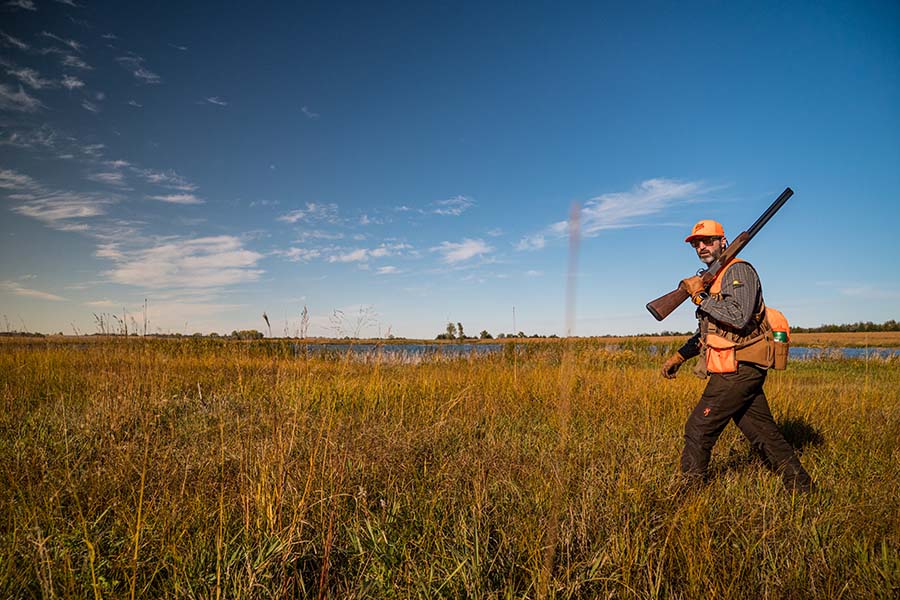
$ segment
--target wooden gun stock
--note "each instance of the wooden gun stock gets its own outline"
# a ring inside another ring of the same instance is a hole
[[[646,305],[647,310],[652,314],[657,321],[662,321],[687,299],[691,296],[680,286],[671,292],[652,301]]]

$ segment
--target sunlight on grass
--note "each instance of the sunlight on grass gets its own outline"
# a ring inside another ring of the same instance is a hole
[[[559,598],[895,597],[900,587],[900,460],[899,360],[824,360],[794,362],[786,372],[772,373],[766,386],[773,412],[822,491],[812,497],[790,497],[731,426],[713,453],[713,481],[703,489],[684,490],[676,474],[684,422],[704,384],[686,373],[670,383],[657,376],[659,358],[648,342],[624,342],[617,349],[589,339],[573,342],[565,424],[560,417],[562,342],[510,344],[494,355],[451,358],[437,355],[416,363],[338,353],[308,356],[279,341],[105,339],[82,343],[6,343],[0,347],[0,509],[0,594],[4,597],[336,597],[537,597],[550,509],[557,506],[558,531],[548,595]],[[567,441],[560,455],[561,424]]]

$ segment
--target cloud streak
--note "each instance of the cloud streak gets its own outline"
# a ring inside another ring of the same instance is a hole
[[[107,207],[118,200],[114,196],[86,193],[52,190],[44,187],[30,177],[8,169],[0,170],[0,189],[9,190],[15,193],[7,194],[8,198],[19,203],[11,208],[12,212],[38,220],[52,228],[65,231],[86,231],[90,228],[83,220],[106,214]]]
[[[119,187],[122,187],[126,185],[125,177],[123,173],[116,171],[111,172],[103,172],[93,173],[87,176],[87,179],[96,182]]]
[[[432,210],[434,214],[446,216],[459,216],[464,212],[475,204],[473,200],[465,196],[459,195],[445,200],[437,201],[433,204],[437,207]]]
[[[308,223],[319,222],[334,224],[339,224],[338,211],[338,206],[332,203],[328,204],[308,202],[304,209],[296,209],[278,217],[277,221],[293,224],[303,221]]]
[[[283,257],[292,262],[307,262],[320,256],[321,256],[321,251],[317,249],[308,249],[296,247],[291,247],[286,250],[277,250],[273,252],[274,255]]]
[[[41,300],[54,301],[65,301],[66,299],[57,295],[50,293],[24,287],[15,281],[0,281],[0,291],[4,291],[19,296]]]
[[[580,227],[581,235],[592,238],[605,230],[637,227],[645,224],[647,218],[660,214],[678,205],[687,203],[711,191],[701,182],[685,182],[677,180],[661,178],[655,178],[644,181],[627,192],[617,192],[605,194],[589,199],[580,211]],[[546,244],[546,238],[560,238],[566,236],[568,229],[568,221],[561,221],[552,224],[540,232],[523,237],[514,247],[520,251],[542,249]]]
[[[539,250],[544,248],[546,244],[545,234],[539,233],[522,238],[519,242],[515,244],[515,249],[519,251],[534,250]]]
[[[64,67],[73,68],[84,70],[93,70],[93,67],[88,64],[83,60],[79,57],[72,55],[65,55],[62,61],[62,64]]]
[[[144,169],[134,168],[136,174],[148,183],[168,188],[186,192],[192,192],[198,189],[196,185],[187,181],[184,177],[173,171],[161,171],[150,169]]]
[[[330,255],[327,260],[330,263],[345,263],[358,262],[363,263],[367,262],[371,259],[376,259],[400,255],[413,247],[404,243],[383,243],[374,248],[359,248]]]
[[[32,11],[36,11],[37,9],[34,4],[33,0],[12,0],[8,2],[7,1],[6,6],[15,9],[20,9]]]
[[[109,259],[116,263],[115,267],[104,274],[115,283],[150,289],[204,289],[257,281],[264,271],[256,267],[263,255],[245,248],[242,241],[236,237],[224,235],[222,236],[167,240],[148,248],[133,250],[123,250],[115,245],[98,248],[98,256]]]
[[[172,204],[193,205],[204,204],[205,201],[191,193],[185,193],[181,194],[157,195],[150,196],[146,196],[150,199]]]
[[[20,85],[17,92],[10,86],[0,83],[0,110],[7,110],[17,112],[36,112],[45,106],[37,99],[29,95]]]
[[[23,83],[34,89],[43,89],[55,87],[55,83],[51,80],[45,79],[35,70],[28,68],[21,68],[19,69],[8,69],[7,73],[18,79]]]
[[[431,251],[441,254],[443,262],[447,264],[455,264],[467,261],[473,258],[485,255],[493,251],[493,248],[480,239],[466,239],[457,243],[446,241],[435,247],[431,248]]]
[[[51,39],[60,43],[70,48],[75,51],[80,53],[82,50],[82,45],[78,42],[74,40],[62,38],[56,35],[46,31],[44,31],[40,34],[44,37]]]
[[[61,83],[63,87],[71,91],[72,90],[83,88],[85,86],[84,82],[77,78],[73,76],[67,74],[63,76]]]
[[[24,42],[4,32],[0,32],[0,38],[4,46],[14,47],[20,50],[29,50],[30,46]]]
[[[144,66],[144,58],[132,54],[127,56],[117,57],[116,61],[124,67],[132,72],[134,77],[143,83],[148,84],[158,84],[162,82],[161,77]]]
[[[645,181],[628,192],[610,193],[593,198],[586,202],[581,212],[581,230],[583,235],[590,236],[607,229],[617,229],[633,227],[642,224],[639,219],[661,213],[675,205],[686,202],[707,191],[700,182],[683,182],[669,179],[657,178]],[[555,224],[556,230],[560,228],[560,224]],[[561,231],[565,231],[565,224]]]

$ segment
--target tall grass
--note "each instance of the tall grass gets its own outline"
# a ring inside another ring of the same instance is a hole
[[[895,360],[794,362],[787,372],[770,374],[767,390],[774,413],[822,490],[812,497],[791,497],[731,426],[716,447],[709,486],[685,490],[676,475],[684,422],[704,385],[685,371],[673,382],[657,376],[659,357],[647,343],[627,343],[615,349],[587,340],[575,341],[563,372],[563,343],[529,343],[487,357],[434,357],[417,363],[355,360],[350,354],[298,354],[281,342],[231,343],[223,341],[117,339],[87,344],[3,344],[0,355],[0,597],[324,598],[419,597],[533,598],[542,590],[553,598],[716,598],[896,597],[900,588],[900,409],[900,364]],[[557,526],[548,582],[542,586],[548,525]]]

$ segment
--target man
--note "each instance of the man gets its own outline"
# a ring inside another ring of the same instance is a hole
[[[672,379],[684,361],[702,354],[694,373],[709,380],[702,397],[688,419],[685,428],[685,445],[681,459],[681,470],[687,477],[700,479],[706,476],[712,449],[729,420],[733,421],[770,466],[780,474],[787,489],[800,492],[812,492],[815,485],[775,423],[763,391],[767,368],[771,367],[774,354],[772,331],[765,316],[765,306],[758,276],[750,263],[734,258],[719,273],[707,292],[699,275],[682,280],[681,285],[697,306],[698,330],[662,367],[662,376]],[[685,241],[692,245],[701,261],[709,265],[721,256],[727,245],[723,227],[717,221],[705,220],[697,223]]]

